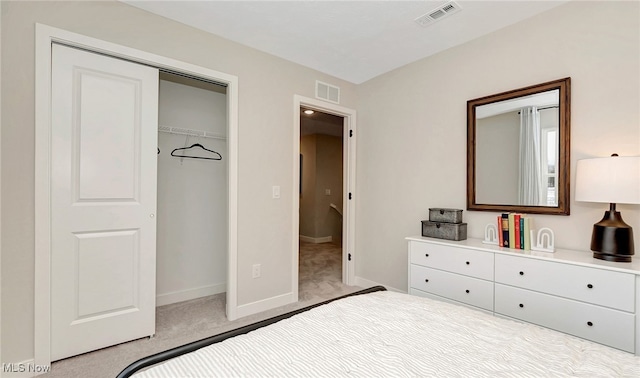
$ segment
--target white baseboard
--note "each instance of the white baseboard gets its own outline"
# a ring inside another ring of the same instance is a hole
[[[387,285],[383,284],[356,276],[355,278],[354,276],[355,286],[366,288],[369,288],[375,286],[381,286],[385,287],[388,291],[391,291],[401,293],[407,293],[407,291],[394,288]]]
[[[295,302],[293,297],[293,293],[287,293],[281,295],[243,305],[237,306],[237,318],[240,318],[251,315]],[[406,291],[401,290],[382,284],[356,276],[355,279],[355,285],[363,288],[367,288],[380,285],[383,286],[390,291],[402,293],[406,293]]]
[[[320,237],[312,237],[301,235],[299,235],[299,239],[302,241],[312,243],[318,244],[321,243],[332,242],[332,236]]]
[[[28,360],[16,363],[2,363],[0,366],[0,376],[4,378],[18,378],[35,377],[35,376],[47,373],[51,371],[51,365],[36,365],[33,359]]]
[[[219,284],[216,284],[176,291],[157,295],[156,298],[156,306],[161,306],[207,296],[226,292],[226,283]]]
[[[243,305],[237,306],[237,318],[240,318],[286,305],[295,302],[293,297],[293,293],[287,293],[281,295],[250,303]]]

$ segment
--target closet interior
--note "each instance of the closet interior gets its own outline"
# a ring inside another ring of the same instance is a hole
[[[225,86],[161,71],[159,86],[157,216],[157,242],[156,307],[169,304],[225,292],[227,277],[228,196],[227,151],[227,98]]]

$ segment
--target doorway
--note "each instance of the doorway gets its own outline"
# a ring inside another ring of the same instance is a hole
[[[226,292],[227,232],[227,178],[226,113],[227,105],[226,86],[160,71],[158,115],[157,190],[156,297],[156,307]]]
[[[39,365],[49,365],[51,361],[51,286],[52,279],[51,242],[52,219],[51,214],[51,181],[54,176],[50,164],[52,155],[51,134],[52,94],[50,90],[52,79],[52,45],[59,44],[80,48],[86,51],[96,51],[113,58],[136,63],[166,71],[227,85],[226,123],[227,139],[227,233],[227,317],[231,320],[237,319],[237,196],[238,92],[238,81],[236,77],[201,67],[92,38],[43,25],[36,24],[36,143],[35,170],[36,174],[35,193],[36,222],[35,227],[35,275],[34,364]],[[153,214],[147,217],[153,218]]]
[[[343,181],[343,133],[344,117],[301,107],[300,112],[300,162],[299,253],[299,282],[300,292],[305,292],[312,288],[320,288],[324,283],[330,287],[342,283],[342,263]]]
[[[345,285],[353,285],[354,280],[356,256],[354,252],[355,226],[355,140],[356,114],[355,110],[329,103],[296,95],[294,101],[294,193],[300,194],[293,197],[293,215],[294,225],[292,245],[294,268],[292,286],[298,298],[298,286],[306,277],[301,277],[303,259],[303,247],[309,247],[316,250],[325,244],[337,251],[337,258],[340,262],[338,281]],[[304,114],[305,109],[312,114]],[[320,266],[326,262],[321,260]]]

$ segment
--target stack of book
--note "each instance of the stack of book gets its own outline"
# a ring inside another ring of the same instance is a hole
[[[533,219],[522,214],[518,213],[503,213],[497,217],[499,245],[506,248],[527,250],[531,250],[531,235],[530,231],[532,228]]]

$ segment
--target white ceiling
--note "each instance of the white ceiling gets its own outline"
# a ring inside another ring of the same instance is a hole
[[[549,1],[512,0],[508,1],[455,1],[462,9],[425,27],[419,25],[413,20],[450,1],[399,1],[395,0],[377,1],[193,1],[142,1],[120,0],[131,5],[180,22],[348,81],[357,84],[402,66],[495,31],[567,2],[569,0]]]

